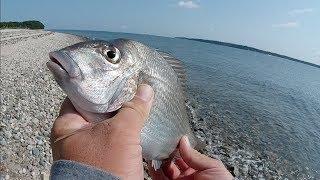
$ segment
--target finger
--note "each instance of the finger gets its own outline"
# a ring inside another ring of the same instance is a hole
[[[122,126],[127,127],[134,130],[141,130],[142,127],[148,116],[151,109],[154,93],[152,87],[148,85],[144,84],[143,84],[138,87],[135,97],[129,102],[125,103],[124,103],[123,107],[120,109],[116,116],[113,117],[113,121],[110,121],[113,123],[119,125],[117,126]]]
[[[182,158],[179,158],[174,161],[174,162],[179,169],[183,172],[187,170],[189,167],[183,160]]]
[[[61,116],[65,114],[71,113],[72,114],[78,114],[78,113],[74,107],[72,103],[68,97],[66,97],[62,104],[60,109],[59,116]]]
[[[224,168],[224,167],[221,161],[214,159],[213,159],[202,154],[197,151],[190,146],[190,143],[187,137],[188,136],[183,136],[181,140],[180,139],[179,150],[180,154],[186,164],[192,168],[200,171],[212,168]]]
[[[176,166],[176,164],[171,161],[166,162],[164,163],[162,168],[165,175],[167,177],[170,179],[175,179],[179,177],[181,173],[180,169]]]
[[[68,98],[66,98],[61,107],[60,114],[58,118],[55,121],[52,128],[51,133],[51,141],[54,142],[58,139],[60,139],[63,137],[67,137],[73,134],[77,131],[84,128],[85,127],[89,127],[87,126],[92,125],[88,122],[78,113],[77,112]]]

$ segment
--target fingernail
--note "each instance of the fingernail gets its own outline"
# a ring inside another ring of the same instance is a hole
[[[184,136],[186,143],[187,146],[190,147],[191,147],[191,145],[188,137],[186,136]]]
[[[140,85],[137,90],[136,95],[136,96],[144,101],[149,102],[153,96],[153,90],[151,86],[144,84],[142,85]]]

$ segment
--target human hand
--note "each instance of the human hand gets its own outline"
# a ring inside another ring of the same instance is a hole
[[[134,98],[129,102],[124,104],[123,106],[115,116],[110,119],[94,124],[87,122],[74,108],[69,99],[66,99],[62,105],[59,117],[55,120],[51,134],[53,160],[72,160],[99,168],[122,178],[129,179],[143,179],[142,148],[140,144],[140,134],[144,123],[147,118],[151,108],[154,94],[152,88],[148,85],[140,85]]]
[[[155,180],[169,179],[186,180],[196,179],[197,180],[230,180],[234,178],[226,168],[220,160],[213,159],[206,156],[200,153],[191,147],[187,136],[185,136],[180,140],[179,147],[179,151],[181,158],[174,159],[174,163],[173,161],[167,162],[162,166],[161,170],[155,171],[149,165],[149,170],[151,174],[152,179]]]

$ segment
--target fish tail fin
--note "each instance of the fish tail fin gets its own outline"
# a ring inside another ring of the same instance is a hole
[[[160,169],[161,165],[162,165],[162,161],[160,160],[153,160],[152,159],[151,164],[155,171],[158,171],[156,170]]]

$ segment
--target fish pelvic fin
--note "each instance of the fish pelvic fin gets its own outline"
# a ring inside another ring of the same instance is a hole
[[[153,160],[152,159],[151,164],[155,171],[156,171],[161,168],[162,162],[161,160]]]

